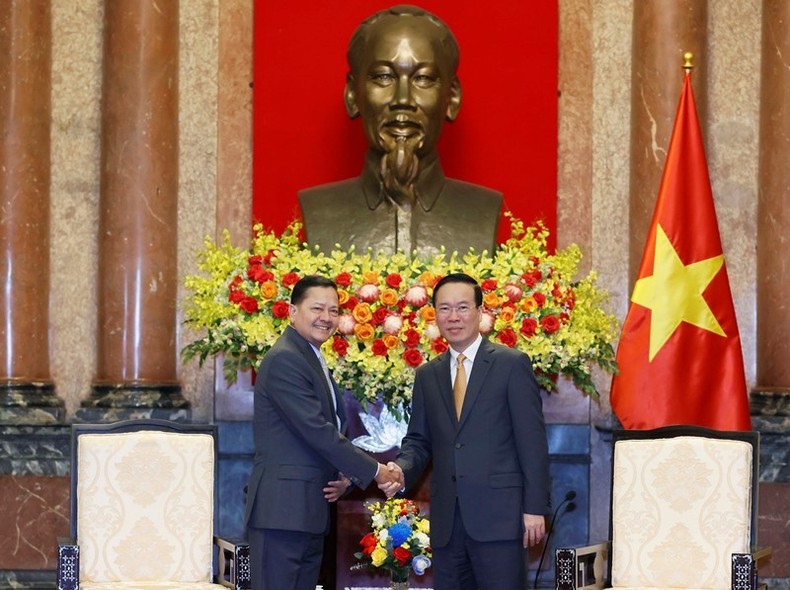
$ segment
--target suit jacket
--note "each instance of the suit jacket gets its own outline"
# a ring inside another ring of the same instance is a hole
[[[551,513],[547,441],[539,389],[528,357],[521,352],[483,340],[473,363],[460,420],[456,416],[451,385],[450,354],[446,352],[417,370],[412,401],[412,413],[397,461],[404,470],[407,488],[415,483],[430,460],[433,464],[430,493],[431,545],[441,548],[448,543],[452,530],[456,500],[467,532],[474,539],[480,542],[521,539],[523,534],[523,513],[546,514]]]
[[[248,487],[245,523],[253,527],[327,534],[329,526],[329,504],[323,496],[322,488],[341,471],[356,485],[363,488],[368,486],[376,475],[377,461],[356,447],[338,430],[331,395],[335,396],[341,424],[345,427],[345,410],[335,384],[331,393],[317,356],[308,342],[290,325],[261,361],[255,386],[253,423],[255,446],[255,459]]]
[[[404,244],[399,243],[396,216],[397,207],[381,194],[379,183],[379,157],[369,151],[362,176],[299,191],[299,199],[304,220],[307,241],[327,253],[338,243],[344,250],[356,245],[357,251],[364,253],[367,248],[393,253],[397,249],[404,249]],[[438,158],[434,158],[424,164],[417,182],[421,200],[411,210],[410,241],[414,249],[423,256],[436,255],[443,245],[451,254],[454,250],[465,254],[471,246],[479,253],[487,249],[490,255],[494,252],[503,196],[500,192],[477,185],[445,177]]]

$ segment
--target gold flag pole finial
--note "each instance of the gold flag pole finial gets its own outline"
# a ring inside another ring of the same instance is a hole
[[[691,71],[694,67],[692,62],[694,56],[692,52],[685,52],[683,55],[683,68],[687,73]]]

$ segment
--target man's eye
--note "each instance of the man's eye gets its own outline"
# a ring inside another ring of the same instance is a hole
[[[432,76],[421,74],[423,75],[418,75],[413,78],[413,81],[416,86],[422,88],[426,88],[432,86],[437,83],[438,79]]]
[[[383,85],[391,83],[394,79],[394,75],[390,73],[384,72],[376,73],[369,75],[369,79],[375,83]]]

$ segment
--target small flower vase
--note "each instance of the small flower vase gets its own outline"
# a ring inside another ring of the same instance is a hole
[[[390,586],[391,590],[409,590],[409,573],[408,569],[403,569],[401,570],[391,570],[390,574],[391,576],[391,584]]]

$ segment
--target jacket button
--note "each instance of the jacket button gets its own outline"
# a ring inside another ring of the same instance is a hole
[[[452,482],[456,482],[456,476],[451,476],[451,480]]]
[[[460,443],[456,443],[455,448],[458,449],[462,448],[464,446]]]

